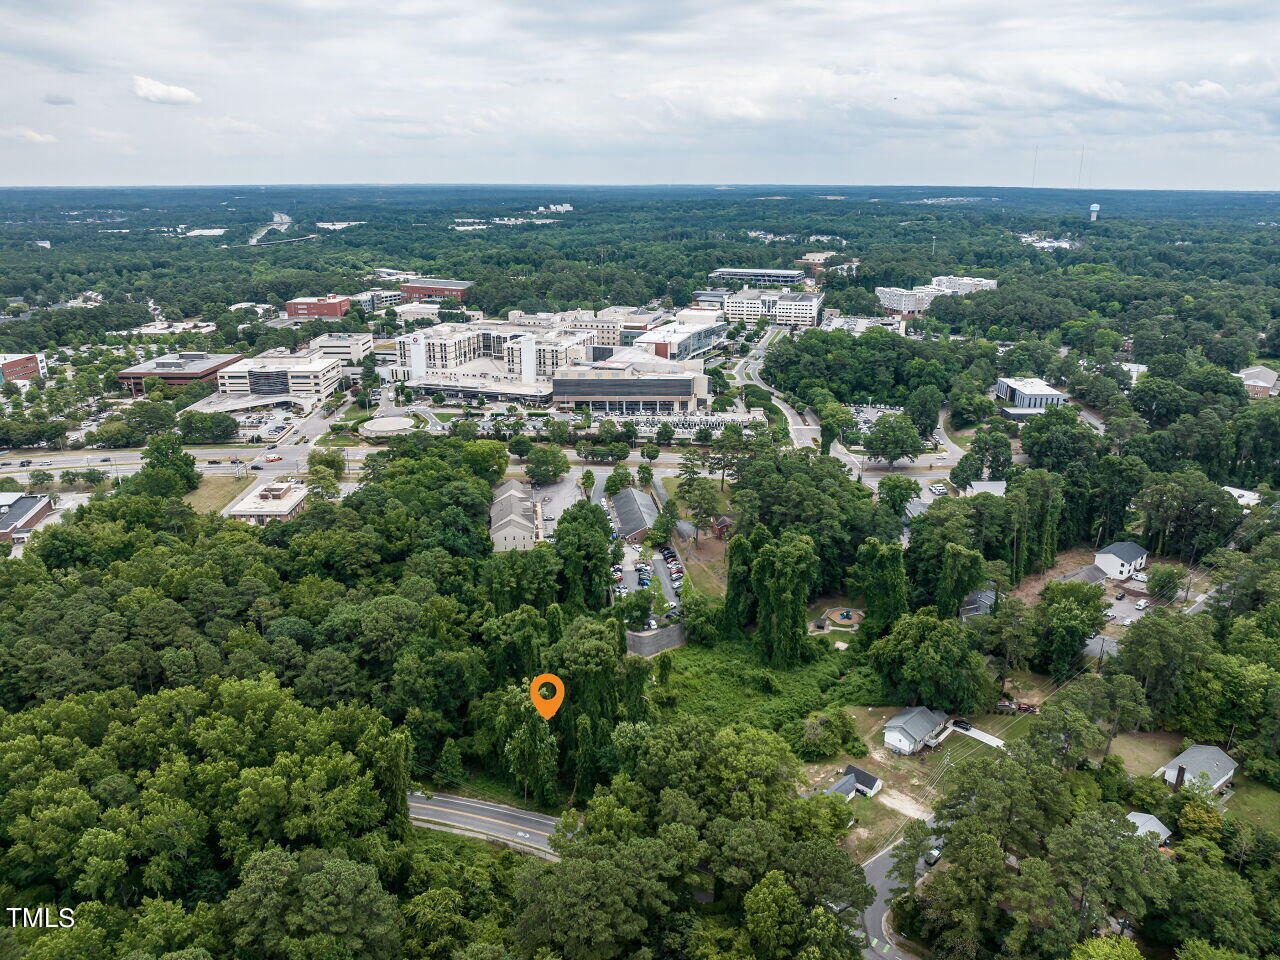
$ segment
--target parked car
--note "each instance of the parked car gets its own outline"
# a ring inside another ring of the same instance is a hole
[[[939,861],[941,857],[941,850],[935,847],[929,850],[925,856],[925,863],[930,867],[936,865]]]
[[[1136,573],[1132,575],[1131,579],[1136,582],[1140,583],[1144,583],[1148,582],[1148,575],[1144,573]]]
[[[1115,595],[1115,600],[1122,600],[1126,598],[1126,593],[1123,591],[1118,591]]]
[[[952,726],[957,729],[963,731],[968,731],[972,730],[972,724],[966,720],[962,719],[953,720]]]
[[[1136,611],[1143,611],[1149,607],[1150,603],[1148,599],[1142,599],[1135,606]]]

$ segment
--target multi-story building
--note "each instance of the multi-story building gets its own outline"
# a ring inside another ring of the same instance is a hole
[[[339,384],[343,361],[336,357],[324,355],[318,348],[293,353],[281,348],[267,351],[257,356],[240,360],[218,371],[218,393],[223,394],[265,396],[291,396],[306,400],[322,399],[332,394]]]
[[[823,293],[795,293],[763,289],[753,289],[748,287],[734,293],[727,293],[722,301],[725,319],[730,322],[741,320],[749,322],[764,317],[779,323],[799,325],[814,325],[820,316]]]
[[[490,536],[495,552],[532,549],[541,540],[541,528],[538,507],[525,484],[511,479],[494,490],[490,513]]]
[[[738,281],[749,284],[788,286],[803,284],[807,275],[805,270],[760,268],[720,268],[708,274],[711,280],[727,280]]]
[[[390,290],[374,289],[355,294],[350,297],[351,305],[362,307],[367,313],[398,305],[403,302],[404,294],[399,290]]]
[[[996,399],[1007,405],[1003,409],[1003,414],[1011,419],[1023,419],[1042,412],[1047,408],[1065,403],[1068,397],[1039,378],[1029,377],[1002,377],[997,379],[995,391]]]
[[[0,354],[0,382],[15,380],[29,380],[36,376],[47,378],[48,370],[45,358],[43,353],[29,353],[25,354]]]
[[[249,491],[225,511],[229,518],[256,525],[264,526],[273,520],[287,521],[294,518],[305,509],[307,490],[304,484],[290,481],[265,483]]]
[[[661,359],[634,347],[618,351],[611,358],[588,365],[572,366],[559,370],[552,379],[552,403],[563,408],[586,408],[592,411],[611,414],[690,413],[706,409],[712,400],[709,382],[698,361],[681,362]]]
[[[244,355],[236,353],[218,354],[192,351],[165,355],[121,370],[117,375],[117,379],[128,388],[133,396],[140,396],[145,392],[143,384],[146,379],[156,377],[167,385],[178,387],[185,386],[194,382],[213,378],[223,369],[241,360]]]
[[[347,365],[358,365],[367,356],[373,352],[374,339],[372,333],[352,332],[337,332],[323,334],[312,339],[307,346],[312,350],[319,350],[323,356],[337,358]]]
[[[597,341],[603,345],[615,345],[621,347],[632,346],[639,337],[669,321],[670,313],[664,310],[645,307],[634,307],[618,305],[607,307],[597,312],[597,318],[603,322],[615,321],[619,324],[616,344],[607,344]]]
[[[420,302],[426,300],[437,300],[449,298],[464,300],[468,290],[474,286],[474,282],[445,279],[416,277],[401,283],[400,288],[405,302]]]
[[[644,334],[636,339],[635,346],[660,358],[678,360],[685,360],[719,343],[728,325],[722,320],[709,322],[675,322],[661,326]]]
[[[949,276],[937,276],[932,278],[931,285],[939,288],[949,294],[963,295],[975,292],[998,289],[998,281],[994,279],[969,277]]]
[[[299,297],[286,302],[286,313],[289,318],[298,319],[325,318],[331,319],[342,318],[350,308],[352,303],[351,298],[334,294],[321,297]]]
[[[492,324],[445,324],[401,336],[397,340],[400,366],[406,369],[408,380],[427,378],[430,371],[460,369],[484,360],[498,361],[498,369],[526,383],[549,378],[559,367],[588,359],[587,349],[595,342],[595,332],[569,329],[542,329],[508,323]]]

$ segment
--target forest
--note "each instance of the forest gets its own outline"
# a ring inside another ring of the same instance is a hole
[[[941,272],[997,277],[999,290],[938,300],[906,336],[812,331],[771,345],[761,376],[823,427],[819,449],[794,449],[780,426],[734,431],[684,452],[666,523],[728,507],[724,592],[684,591],[685,648],[646,660],[627,652],[626,629],[648,597],[611,604],[612,527],[603,508],[585,499],[561,513],[554,543],[496,554],[487,534],[492,487],[514,468],[560,477],[572,452],[618,465],[601,483],[628,484],[638,444],[631,424],[480,440],[465,421],[448,436],[397,436],[369,458],[355,493],[317,497],[298,518],[259,529],[196,511],[183,499],[201,479],[182,443],[224,437],[226,423],[184,411],[194,394],[160,389],[100,427],[104,444],[144,445],[144,468],[35,535],[20,557],[0,560],[0,884],[6,905],[75,907],[74,928],[0,930],[0,954],[23,960],[357,960],[855,960],[868,946],[861,916],[876,894],[847,844],[868,825],[843,800],[812,788],[812,768],[868,755],[854,719],[869,708],[925,704],[954,714],[988,712],[1015,676],[1040,675],[1052,694],[1003,750],[962,756],[930,781],[934,822],[908,821],[891,859],[893,925],[938,960],[1240,960],[1280,956],[1280,831],[1236,813],[1195,782],[1174,793],[1116,756],[1125,735],[1155,731],[1228,748],[1256,796],[1280,785],[1280,398],[1249,400],[1233,370],[1274,359],[1280,343],[1280,253],[1269,195],[1108,193],[1099,222],[1087,223],[1080,192],[1007,190],[948,205],[924,188],[788,189],[790,201],[756,200],[764,189],[260,187],[113,191],[3,191],[0,286],[11,302],[0,349],[74,351],[76,373],[5,409],[5,443],[57,442],[67,428],[60,411],[108,386],[136,342],[116,331],[147,320],[150,298],[170,317],[206,317],[218,327],[188,345],[251,351],[305,334],[263,327],[230,305],[365,289],[375,266],[476,280],[474,305],[490,313],[688,299],[717,265],[787,266],[820,235],[861,264],[855,277],[827,277],[828,305],[848,313],[872,311],[875,285],[920,283]],[[1097,665],[1084,651],[1106,616],[1101,587],[1052,579],[1026,592],[1066,552],[1129,538],[1152,551],[1152,585],[1176,597],[1193,569],[1213,587],[1194,614],[1161,605],[1129,627],[1116,655]],[[547,862],[411,825],[408,789],[460,792],[564,815]],[[1005,495],[948,496],[909,512],[921,488],[905,471],[941,417],[968,445],[947,481],[960,493],[981,479],[1006,481]],[[1039,375],[1075,396],[1103,429],[1066,407],[1014,424],[987,395],[998,376]],[[865,614],[843,650],[808,630],[814,607],[840,603]],[[450,231],[455,218],[503,217],[566,200],[575,207],[551,224]],[[540,672],[555,672],[574,693],[550,722],[533,710],[527,683]],[[248,236],[282,208],[311,241],[250,248]],[[886,466],[876,489],[828,453],[837,442],[875,452]],[[1126,812],[1151,812],[1172,830],[1163,851],[1132,831]],[[861,402],[902,407],[863,435],[847,408]],[[1079,239],[1071,250],[1041,251],[1016,239],[1025,230]],[[996,598],[990,613],[960,620],[964,598],[987,586]],[[89,288],[107,297],[100,308],[54,307]],[[182,236],[176,225],[228,228],[220,237]],[[1223,484],[1259,493],[1248,513]],[[765,243],[746,232],[763,229],[795,238]],[[328,233],[316,221],[367,221]]]

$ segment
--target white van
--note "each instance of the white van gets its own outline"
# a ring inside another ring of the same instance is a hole
[[[1141,611],[1145,610],[1149,606],[1149,602],[1147,599],[1139,600],[1135,607],[1136,611]]]

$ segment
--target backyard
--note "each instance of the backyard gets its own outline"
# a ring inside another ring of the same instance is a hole
[[[205,475],[201,477],[200,483],[197,489],[186,494],[183,499],[199,513],[218,512],[228,505],[249,486],[252,478],[247,476],[241,477]]]

